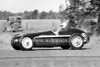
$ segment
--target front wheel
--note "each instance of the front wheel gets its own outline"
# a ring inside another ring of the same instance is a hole
[[[33,46],[33,42],[31,38],[29,37],[22,37],[20,41],[20,45],[23,51],[24,50],[32,50]]]
[[[71,49],[80,49],[84,46],[83,37],[79,34],[75,34],[71,36],[69,40],[69,43],[71,47]]]

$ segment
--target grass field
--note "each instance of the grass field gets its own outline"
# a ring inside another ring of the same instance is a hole
[[[55,19],[52,19],[48,20],[22,20],[22,25],[25,31],[26,30],[30,30],[28,29],[36,31],[38,30],[42,31],[40,30],[52,30],[52,29],[57,27],[57,25],[58,27],[60,23],[61,23],[59,19],[53,20]],[[6,21],[2,20],[0,22],[0,29],[3,28],[4,28],[5,24],[5,22]]]

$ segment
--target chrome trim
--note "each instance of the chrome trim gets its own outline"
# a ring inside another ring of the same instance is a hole
[[[80,34],[84,37],[87,37],[87,34],[85,33]]]
[[[18,39],[14,39],[14,42],[18,42],[19,40]]]
[[[37,38],[41,38],[52,37],[70,37],[72,35],[39,35],[41,36],[37,36],[33,39]]]
[[[84,41],[85,43],[88,39],[88,37],[86,33],[85,33],[80,34],[84,37]]]

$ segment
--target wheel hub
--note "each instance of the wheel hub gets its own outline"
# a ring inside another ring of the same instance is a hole
[[[74,47],[78,47],[82,46],[83,42],[82,38],[78,36],[76,36],[72,38],[71,43],[72,43]]]
[[[27,49],[31,48],[33,46],[32,41],[29,37],[26,37],[22,39],[22,46]]]

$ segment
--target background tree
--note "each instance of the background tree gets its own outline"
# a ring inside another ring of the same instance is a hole
[[[0,19],[2,20],[6,19],[10,16],[16,15],[10,12],[4,11],[0,11]]]
[[[39,13],[40,12],[36,9],[32,11],[27,11],[15,13],[13,13],[6,11],[0,11],[0,20],[4,20],[8,18],[10,16],[22,16],[23,19],[59,19],[59,13],[58,12],[54,12],[51,10],[48,12],[43,11]]]
[[[46,19],[59,19],[59,13],[55,12],[54,13],[51,9],[47,14]]]
[[[96,29],[93,29],[94,25],[92,24],[94,23],[98,25],[96,20],[95,22],[93,19],[97,18],[98,14],[98,11],[97,10],[99,6],[99,3],[98,5],[94,5],[97,3],[94,4],[94,2],[93,1],[89,0],[69,0],[71,5],[69,7],[65,7],[67,8],[61,12],[63,19],[67,19],[71,17],[73,17],[73,19],[75,22],[76,24],[77,22],[77,26],[76,27],[82,28],[83,27],[88,29],[91,28],[90,30],[92,31]],[[91,3],[91,1],[93,3],[92,5]],[[95,28],[97,27],[96,25]]]
[[[47,15],[48,14],[44,11],[42,11],[39,16],[40,19],[46,19]]]
[[[94,8],[94,9],[98,14],[98,20],[97,25],[99,33],[100,31],[100,0],[91,0],[91,4]]]
[[[34,10],[31,15],[31,19],[37,19],[38,17],[38,10]]]

